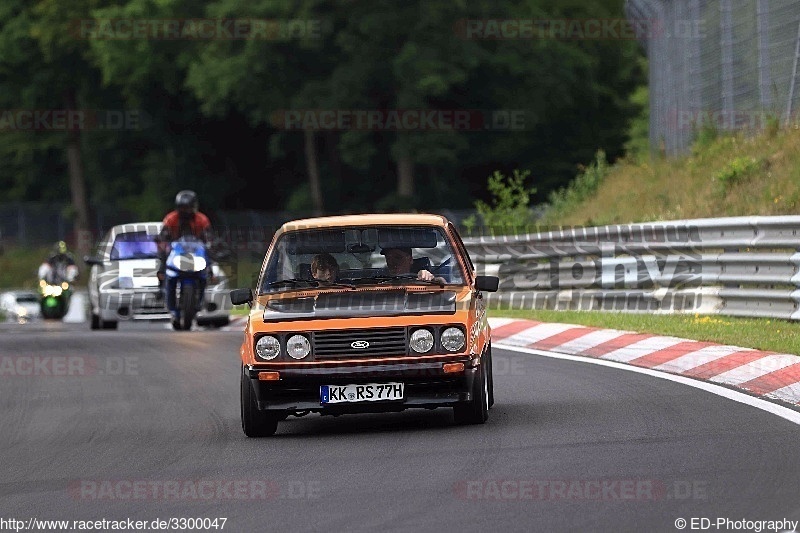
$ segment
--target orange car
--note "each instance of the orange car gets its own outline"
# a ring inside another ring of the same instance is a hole
[[[291,415],[399,411],[409,408],[452,407],[457,423],[480,424],[486,421],[493,402],[491,335],[482,291],[497,291],[498,277],[478,275],[454,225],[443,216],[422,214],[386,214],[324,217],[287,222],[275,234],[265,256],[255,291],[246,287],[229,293],[233,305],[249,304],[250,310],[241,347],[241,420],[244,433],[250,437],[274,435],[279,422]]]

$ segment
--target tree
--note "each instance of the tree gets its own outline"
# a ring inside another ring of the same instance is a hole
[[[94,0],[77,0],[68,4],[54,0],[40,0],[34,3],[18,0],[4,3],[0,10],[0,73],[0,92],[4,107],[21,110],[58,113],[68,116],[84,111],[96,101],[95,92],[96,71],[86,59],[87,47],[70,33],[69,22],[85,17],[98,2]],[[89,231],[89,210],[82,144],[82,131],[80,127],[60,127],[53,121],[44,120],[29,127],[17,120],[11,129],[22,128],[15,131],[14,141],[3,150],[18,163],[27,159],[33,167],[33,161],[40,152],[49,152],[49,160],[55,162],[62,158],[68,174],[68,192],[74,211],[76,234],[83,235]],[[26,188],[36,180],[30,174],[22,173],[4,179],[12,182],[18,188]],[[79,252],[87,251],[87,240],[78,238]],[[53,151],[62,152],[59,157]]]

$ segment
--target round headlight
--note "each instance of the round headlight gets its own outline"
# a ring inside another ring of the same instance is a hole
[[[287,342],[287,352],[289,356],[295,359],[304,359],[310,352],[310,344],[307,338],[302,335],[297,334],[290,337]]]
[[[453,352],[461,350],[465,344],[465,336],[462,330],[456,327],[449,327],[442,332],[441,339],[442,346],[448,351]]]
[[[426,353],[432,348],[434,341],[433,335],[428,329],[418,329],[413,332],[410,338],[410,345],[413,350],[418,353]]]
[[[280,352],[280,343],[277,338],[270,336],[261,336],[256,343],[256,352],[262,359],[271,360],[278,356]]]

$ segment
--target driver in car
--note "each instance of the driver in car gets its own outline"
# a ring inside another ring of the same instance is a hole
[[[385,257],[389,274],[394,276],[408,274],[415,274],[412,270],[413,257],[411,248],[405,247],[397,247],[393,248],[383,248],[381,252]],[[427,281],[434,281],[443,284],[448,283],[443,277],[435,276],[429,271],[425,269],[420,269],[416,274],[418,280]]]
[[[327,253],[317,254],[312,260],[311,267],[312,277],[319,281],[331,283],[337,281],[339,274],[339,266],[335,258],[331,255]]]

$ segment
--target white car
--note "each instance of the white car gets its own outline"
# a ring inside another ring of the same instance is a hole
[[[116,329],[119,320],[169,320],[171,316],[166,308],[164,298],[160,298],[157,274],[158,267],[157,238],[162,227],[162,222],[143,222],[113,226],[100,242],[94,255],[85,257],[84,261],[90,266],[88,286],[91,320],[91,329]],[[195,319],[198,326],[220,327],[228,324],[231,307],[228,295],[229,291],[227,273],[217,264],[212,262],[210,280],[205,289],[203,304]]]
[[[0,295],[0,309],[10,318],[14,320],[21,321],[27,320],[33,318],[41,317],[40,298],[36,292],[27,290],[15,290],[5,292]]]

